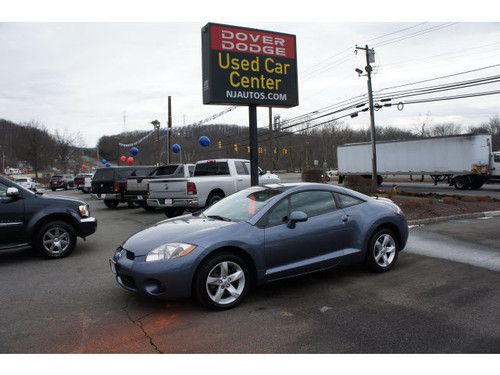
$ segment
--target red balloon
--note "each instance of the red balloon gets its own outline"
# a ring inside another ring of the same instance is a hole
[[[121,161],[124,162],[125,162],[127,158],[126,157],[125,155],[122,155],[120,158]]]
[[[130,157],[127,158],[127,162],[130,166],[131,165],[134,163],[134,158],[130,156]]]

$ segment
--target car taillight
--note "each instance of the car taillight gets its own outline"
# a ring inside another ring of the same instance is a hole
[[[187,191],[188,195],[196,195],[197,193],[197,189],[195,183],[191,182],[187,182]]]
[[[120,192],[120,186],[119,182],[115,182],[114,185],[114,191],[116,192]]]

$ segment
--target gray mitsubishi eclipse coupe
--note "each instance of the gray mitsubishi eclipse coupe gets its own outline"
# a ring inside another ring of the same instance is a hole
[[[407,221],[399,207],[387,199],[370,197],[348,189],[325,184],[299,183],[252,187],[233,194],[201,212],[162,221],[130,237],[117,249],[109,263],[118,283],[127,290],[150,296],[172,299],[193,296],[201,303],[209,308],[221,310],[233,307],[242,301],[251,286],[285,278],[353,263],[363,263],[376,272],[387,271],[393,267],[401,250],[405,247],[408,235]]]

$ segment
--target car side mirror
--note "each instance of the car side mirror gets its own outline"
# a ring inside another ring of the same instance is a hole
[[[307,214],[302,211],[292,211],[288,219],[287,226],[292,229],[295,228],[296,223],[299,222],[304,222],[308,220],[308,218]]]
[[[13,187],[8,187],[6,192],[6,196],[12,198],[18,198],[19,196],[19,190],[17,188]]]
[[[259,170],[259,175],[261,176],[266,174],[267,173],[263,170]]]

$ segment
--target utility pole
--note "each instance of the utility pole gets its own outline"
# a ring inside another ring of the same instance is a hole
[[[366,44],[365,47],[360,47],[356,46],[355,54],[359,50],[364,50],[366,57],[366,65],[365,69],[367,78],[367,83],[369,103],[370,121],[371,138],[372,154],[372,185],[375,190],[377,186],[377,168],[376,145],[376,139],[375,122],[374,113],[373,92],[372,87],[371,76],[372,68],[370,64],[375,62],[375,51],[369,48]],[[356,69],[356,70],[361,77],[360,69]]]
[[[273,124],[272,107],[269,107],[269,125],[270,137],[269,148],[269,152],[268,154],[270,158],[270,162],[271,170],[273,171],[276,169],[274,159],[275,161],[274,154],[274,137]]]
[[[126,132],[127,131],[126,122],[127,115],[126,111],[123,111],[123,132]]]
[[[251,170],[250,172],[251,182],[251,186],[258,186],[259,182],[258,165],[258,140],[257,117],[257,109],[256,105],[249,105],[249,123],[250,157]]]
[[[156,135],[156,152],[158,159],[157,165],[160,165],[161,163],[161,154],[160,135],[160,125],[161,123],[157,120],[155,120],[150,123],[154,126],[154,128]]]
[[[171,96],[168,96],[168,118],[167,137],[167,150],[168,148],[167,157],[167,164],[171,164],[171,140],[172,120],[171,100]]]

